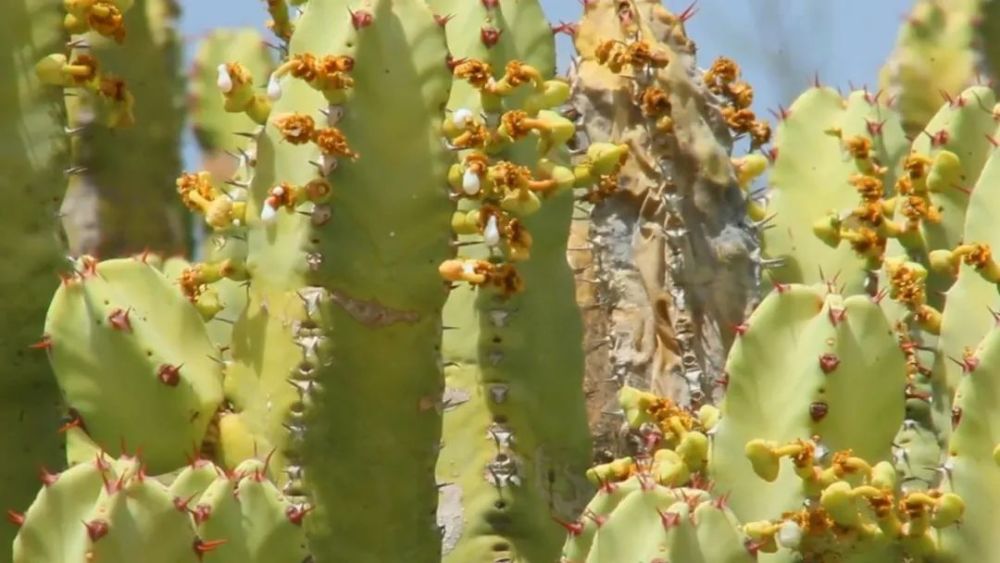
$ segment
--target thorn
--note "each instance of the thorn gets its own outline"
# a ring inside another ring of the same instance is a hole
[[[291,523],[295,525],[301,525],[305,516],[315,508],[308,505],[290,505],[285,512],[286,516]]]
[[[227,540],[214,540],[206,541],[196,537],[193,544],[193,549],[200,562],[203,559],[204,555],[216,549],[227,542]]]
[[[748,324],[744,322],[737,325],[733,325],[732,327],[737,336],[743,336],[747,332],[749,328]]]
[[[29,349],[44,350],[51,350],[53,345],[51,336],[47,334],[43,334],[43,335],[39,341],[28,346]]]
[[[451,14],[443,16],[437,15],[435,14],[434,16],[436,23],[442,27],[444,27],[454,18],[454,14]]]
[[[657,508],[657,511],[660,517],[662,526],[667,530],[674,527],[680,526],[681,522],[681,518],[679,514],[674,512],[669,512],[663,511]]]
[[[109,524],[105,521],[96,519],[89,522],[83,522],[84,526],[86,527],[88,536],[92,542],[96,542],[107,534],[109,530]]]
[[[114,330],[126,332],[132,332],[131,322],[129,316],[132,307],[127,308],[129,309],[124,310],[117,308],[110,313],[108,317],[108,321],[112,329]]]
[[[885,120],[878,122],[873,121],[866,119],[866,128],[870,136],[876,137],[881,135],[883,130],[884,125],[887,121]]]
[[[687,22],[697,14],[698,10],[696,6],[698,0],[695,0],[677,16],[678,21],[683,24]]]
[[[59,474],[50,473],[46,467],[42,465],[39,470],[39,476],[40,480],[45,487],[48,487],[56,483],[59,477]]]
[[[13,510],[7,510],[7,520],[14,525],[19,527],[24,525],[25,519],[25,514],[17,512]]]
[[[170,387],[176,387],[180,380],[180,369],[182,368],[183,364],[175,366],[168,364],[163,364],[158,368],[157,377],[160,382]]]
[[[769,113],[778,121],[782,121],[786,119],[790,116],[790,111],[779,104],[777,112],[768,108]]]
[[[578,536],[583,533],[584,528],[584,524],[578,521],[575,521],[571,523],[564,521],[556,516],[552,516],[552,519],[565,529],[570,535],[574,536]]]
[[[822,87],[820,79],[818,70],[816,70],[814,74],[813,81],[813,86],[818,89]]]

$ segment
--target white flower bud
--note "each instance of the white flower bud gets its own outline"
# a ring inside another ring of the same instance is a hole
[[[480,190],[481,186],[479,176],[470,169],[466,169],[464,173],[463,172],[462,187],[464,192],[469,195],[476,195]]]
[[[228,93],[232,91],[233,87],[233,82],[226,64],[220,64],[218,68],[217,87],[224,93]]]

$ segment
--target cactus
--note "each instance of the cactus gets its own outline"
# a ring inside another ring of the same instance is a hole
[[[191,78],[193,122],[207,155],[204,170],[185,171],[171,182],[210,238],[200,257],[151,253],[70,259],[58,288],[25,277],[60,268],[54,209],[65,177],[124,177],[130,169],[90,158],[113,145],[89,143],[112,129],[149,140],[165,132],[142,104],[164,99],[148,83],[129,88],[108,70],[171,42],[167,1],[101,0],[51,4],[19,0],[16,22],[31,21],[1,42],[21,80],[14,95],[0,94],[14,118],[3,163],[35,190],[5,183],[10,196],[50,221],[11,216],[10,278],[33,298],[10,300],[10,363],[27,368],[3,379],[4,444],[27,466],[4,470],[15,561],[563,561],[811,561],[960,563],[995,559],[992,507],[998,466],[992,399],[997,335],[988,305],[997,302],[1000,266],[993,258],[997,128],[996,94],[979,84],[950,92],[909,140],[910,107],[861,90],[845,97],[816,83],[785,111],[770,150],[770,127],[750,110],[753,94],[734,61],[721,56],[701,71],[685,27],[695,8],[674,15],[652,0],[589,0],[579,24],[546,25],[538,0],[268,0],[265,5],[281,59],[272,63],[256,32],[209,36]],[[588,316],[605,306],[612,316],[585,334],[569,264],[581,257],[594,292]],[[71,90],[70,120],[92,109],[95,121],[75,134],[75,165],[66,167],[60,89]],[[568,81],[555,76],[555,32],[572,34],[579,57]],[[586,352],[607,337],[614,342],[603,365]],[[587,409],[614,414],[588,436]],[[967,60],[966,48],[938,45],[946,60]],[[36,365],[44,357],[55,374],[46,390]],[[774,190],[762,199],[752,184],[768,176]],[[44,320],[37,291],[52,298]],[[603,450],[588,469],[592,440]],[[988,36],[974,48],[991,53]],[[149,213],[170,213],[155,201]]]
[[[60,395],[48,371],[45,355],[29,348],[39,341],[38,336],[48,302],[59,281],[54,274],[64,269],[57,216],[66,184],[63,172],[70,164],[65,135],[61,92],[50,89],[35,75],[35,63],[49,53],[61,51],[68,38],[59,24],[64,14],[58,0],[16,0],[5,6],[6,29],[0,36],[0,75],[8,78],[8,85],[0,90],[0,104],[4,116],[0,121],[5,146],[0,152],[0,191],[8,201],[0,215],[0,220],[9,233],[3,240],[0,259],[7,273],[0,287],[7,298],[3,300],[4,338],[0,340],[0,356],[5,367],[0,382],[0,423],[4,429],[0,445],[11,461],[0,464],[0,506],[19,507],[30,501],[37,464],[57,465],[60,457],[60,439],[57,435]],[[5,527],[0,528],[0,545],[9,546],[15,530]]]
[[[939,107],[942,97],[950,97],[973,85],[977,77],[977,53],[973,46],[976,33],[975,23],[980,16],[979,11],[983,0],[915,0],[910,13],[898,33],[894,50],[879,73],[880,85],[889,97],[897,100],[904,128],[910,136],[916,136],[926,125]]]
[[[13,563],[56,562],[71,560],[186,562],[237,562],[302,561],[306,555],[304,534],[301,523],[305,515],[304,508],[289,502],[265,476],[265,463],[249,459],[233,472],[227,473],[208,462],[197,460],[176,474],[157,477],[148,476],[142,459],[128,454],[116,459],[100,452],[59,474],[42,473],[43,488],[26,513],[16,515],[22,530],[14,544]]]
[[[178,68],[180,57],[180,41],[173,28],[178,9],[174,0],[138,0],[123,14],[121,45],[117,36],[106,37],[93,30],[75,36],[75,55],[93,57],[105,79],[105,88],[123,89],[124,104],[106,104],[106,97],[90,95],[68,96],[69,126],[74,133],[74,164],[80,168],[72,178],[63,211],[65,225],[72,255],[119,256],[149,248],[168,253],[184,253],[187,249],[189,224],[172,194],[173,182],[180,170],[179,143],[183,124],[181,83]],[[127,150],[131,158],[120,158]]]
[[[453,190],[463,198],[453,221],[460,246],[460,257],[441,266],[446,279],[460,283],[451,290],[444,312],[445,406],[443,444],[436,470],[441,493],[437,518],[443,529],[443,560],[459,562],[503,558],[545,562],[557,556],[564,534],[549,513],[568,518],[580,510],[592,491],[583,478],[590,452],[581,388],[583,360],[580,319],[572,294],[572,274],[565,262],[566,236],[572,214],[574,177],[561,146],[572,136],[574,125],[551,108],[567,100],[569,85],[555,78],[555,41],[536,0],[502,0],[494,3],[430,2],[446,30],[451,55],[457,79],[448,102],[449,120],[457,125],[462,117],[472,115],[464,130],[485,125],[502,136],[496,147],[463,145],[461,133],[452,138],[461,162],[452,167]],[[452,274],[451,268],[479,260],[514,273],[513,286],[495,288]],[[483,181],[466,182],[477,161],[488,165]],[[528,190],[504,178],[504,169],[527,176]],[[602,161],[579,171],[581,185],[593,182],[584,176],[605,165]],[[478,67],[497,82],[493,91],[474,74]],[[517,132],[515,119],[523,118],[537,132]],[[552,410],[551,404],[570,398],[562,407]],[[609,170],[617,166],[617,158],[607,158]]]
[[[742,320],[755,299],[757,242],[743,213],[744,203],[736,168],[729,158],[738,139],[751,136],[753,146],[767,141],[770,129],[747,108],[753,89],[738,77],[722,80],[695,68],[693,41],[683,31],[689,12],[673,15],[654,1],[617,2],[586,2],[582,21],[571,29],[578,55],[574,73],[574,106],[583,123],[583,133],[592,142],[620,142],[635,154],[625,165],[617,190],[585,194],[590,210],[588,249],[593,266],[585,271],[586,284],[597,284],[593,315],[587,321],[604,325],[587,343],[588,349],[601,349],[608,360],[588,377],[599,390],[607,380],[657,390],[688,403],[709,400],[717,391],[713,375],[721,366],[734,336],[729,328]],[[644,48],[651,49],[653,62],[628,61],[627,53]],[[613,426],[597,434],[604,450],[613,444]],[[607,405],[598,403],[591,410],[603,412]],[[606,401],[608,392],[598,392],[597,400]],[[617,343],[610,351],[601,347],[608,342]]]

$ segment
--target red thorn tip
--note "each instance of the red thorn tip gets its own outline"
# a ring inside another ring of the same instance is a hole
[[[83,269],[81,273],[82,277],[96,276],[97,271],[98,260],[91,256],[86,256],[80,259],[83,265]]]
[[[92,542],[96,542],[105,536],[109,531],[109,524],[105,521],[96,519],[88,522],[84,522],[85,528],[86,526],[88,536]]]
[[[809,410],[811,419],[815,422],[821,421],[828,413],[829,408],[827,404],[823,402],[814,402],[810,404]]]
[[[682,24],[688,21],[696,15],[698,11],[697,4],[697,0],[696,0],[678,15],[678,19]]]
[[[742,323],[734,326],[733,327],[734,332],[739,336],[745,335],[749,328],[748,323]]]
[[[828,317],[830,321],[833,326],[837,326],[841,322],[845,320],[847,314],[846,309],[837,309],[831,308],[829,310]]]
[[[779,104],[777,111],[769,109],[769,113],[778,121],[782,121],[786,119],[790,116],[790,111]]]
[[[578,30],[578,25],[571,23],[561,22],[557,25],[550,25],[553,34],[557,34],[562,33],[568,35],[566,36],[575,37]]]
[[[866,126],[868,133],[872,136],[878,136],[882,134],[883,129],[885,122],[885,120],[878,122],[866,120]]]
[[[227,542],[227,540],[213,540],[207,541],[196,538],[193,544],[193,549],[200,562],[203,558],[204,554],[211,552]]]
[[[348,10],[350,14],[353,27],[357,30],[370,26],[373,22],[373,16],[371,12],[364,10],[353,11],[349,9]]]
[[[966,372],[970,373],[976,370],[980,363],[979,357],[972,356],[968,356],[963,359],[963,365]]]
[[[58,473],[54,474],[48,471],[48,469],[44,466],[40,466],[39,473],[39,478],[43,485],[47,487],[52,485],[56,483],[59,477]]]
[[[728,498],[731,493],[727,493],[715,499],[713,499],[712,504],[715,507],[720,510],[724,510],[728,505]]]
[[[108,321],[112,329],[127,332],[132,332],[131,322],[129,316],[131,308],[124,310],[117,308],[110,313],[108,317]]]
[[[49,350],[52,348],[53,344],[51,336],[47,334],[44,334],[39,341],[28,346],[30,349],[45,350]]]
[[[679,514],[675,513],[667,512],[656,509],[660,517],[662,526],[668,530],[674,527],[680,526],[681,522],[681,518]]]
[[[289,521],[295,525],[301,525],[303,520],[307,514],[313,510],[313,507],[308,505],[291,505],[286,509],[285,514]]]
[[[835,370],[839,366],[840,362],[839,358],[835,354],[829,353],[825,353],[819,357],[819,365],[824,374],[829,374]]]
[[[496,8],[499,4],[499,0],[482,0],[482,3],[485,8],[490,9]]]
[[[933,134],[931,134],[925,131],[923,132],[930,137],[932,145],[936,147],[946,144],[950,140],[950,136],[947,130],[943,129]]]
[[[789,284],[774,281],[772,283],[773,287],[779,294],[783,294],[790,288]]]
[[[169,364],[163,364],[158,369],[157,374],[157,378],[164,384],[171,387],[177,386],[180,380],[180,370],[182,366],[176,366]]]
[[[767,151],[767,156],[769,160],[770,160],[772,164],[778,159],[779,153],[778,147],[773,147]]]
[[[600,528],[606,522],[607,518],[596,513],[590,509],[586,509],[584,512],[584,516],[590,519]]]
[[[488,48],[493,47],[499,40],[503,32],[504,31],[488,26],[481,27],[481,33],[480,35],[482,43]]]
[[[195,493],[186,499],[179,497],[174,497],[173,502],[175,508],[179,511],[184,512],[188,512],[188,508],[190,503],[199,493]]]
[[[24,525],[25,521],[25,514],[21,513],[11,510],[7,510],[7,520],[14,525],[19,527]]]
[[[436,23],[442,27],[444,27],[454,18],[454,14],[444,15],[446,16],[436,15],[434,16]]]
[[[996,147],[1000,146],[1000,138],[993,136],[989,134],[985,135],[988,141],[995,147]]]
[[[190,512],[196,524],[201,524],[208,520],[212,514],[212,506],[204,504],[199,504]]]
[[[74,417],[73,419],[61,426],[58,430],[59,433],[64,433],[73,428],[82,428],[82,420],[78,417]]]
[[[723,373],[722,376],[716,379],[716,383],[720,386],[725,390],[727,389],[730,382],[730,378],[728,373]]]
[[[614,481],[601,479],[600,490],[607,494],[611,494],[615,492],[617,488],[617,484],[613,482]]]
[[[151,248],[147,247],[135,258],[144,263],[148,263],[148,260],[151,254]]]
[[[567,522],[562,520],[557,517],[553,516],[552,519],[565,529],[566,529],[569,534],[576,536],[582,534],[584,528],[584,524],[578,521],[571,522]]]

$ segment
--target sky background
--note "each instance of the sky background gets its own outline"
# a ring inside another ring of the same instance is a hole
[[[770,117],[766,110],[789,105],[799,93],[809,85],[817,73],[823,83],[847,90],[851,82],[857,87],[865,85],[878,90],[878,72],[891,50],[912,0],[698,0],[697,13],[687,26],[689,35],[698,45],[698,63],[705,68],[719,55],[730,56],[742,66],[745,78],[755,89],[754,110],[763,117]],[[267,37],[273,38],[264,25],[268,18],[263,0],[179,0],[182,8],[181,30],[186,40],[188,64],[197,37],[207,31],[221,27],[253,26],[265,31]],[[582,12],[581,0],[540,0],[548,17],[553,22],[577,20]],[[565,73],[573,50],[569,38],[559,35],[559,70]],[[189,170],[199,167],[197,149],[189,133],[184,150],[185,167]],[[680,13],[692,0],[665,0],[666,7]]]

